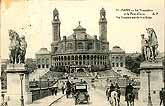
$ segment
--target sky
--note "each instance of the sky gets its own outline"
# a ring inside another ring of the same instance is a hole
[[[161,52],[164,52],[164,38],[165,40],[164,33],[165,26],[164,13],[165,13],[164,8],[164,0],[1,0],[1,42],[0,41],[1,47],[1,58],[8,58],[9,50],[8,51],[9,42],[9,38],[8,29],[14,29],[20,36],[25,35],[28,44],[26,57],[30,58],[30,57],[34,58],[35,54],[40,48],[45,47],[50,51],[50,45],[52,41],[52,26],[51,22],[53,17],[53,12],[54,8],[57,8],[59,12],[59,16],[61,23],[61,36],[68,36],[73,33],[73,29],[77,27],[79,21],[81,21],[81,25],[87,29],[87,33],[91,35],[91,36],[95,35],[99,35],[99,23],[98,25],[100,8],[104,8],[106,11],[106,17],[108,22],[107,27],[107,36],[111,50],[113,46],[118,45],[128,53],[135,52],[141,52],[141,34],[145,34],[146,38],[147,36],[146,28],[154,28],[158,38],[159,46],[158,50]],[[151,15],[151,12],[146,12],[147,16],[153,16],[152,19],[119,19],[115,17],[123,15],[126,12],[120,11],[116,11],[116,9],[142,9],[144,10],[149,9],[159,13],[156,15]]]

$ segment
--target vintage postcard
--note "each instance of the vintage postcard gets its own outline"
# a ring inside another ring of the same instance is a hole
[[[165,106],[165,48],[164,44],[165,38],[165,19],[164,0],[1,0],[0,16],[0,68],[0,106]]]

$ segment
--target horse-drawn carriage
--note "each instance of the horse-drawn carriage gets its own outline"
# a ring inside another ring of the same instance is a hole
[[[75,86],[75,96],[74,94],[75,98],[75,106],[76,104],[85,103],[89,104],[89,101],[90,97],[88,93],[87,86],[87,84],[85,83],[76,83]]]

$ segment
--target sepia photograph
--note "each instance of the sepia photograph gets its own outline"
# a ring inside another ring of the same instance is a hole
[[[165,106],[165,22],[165,0],[140,0],[136,1],[130,0],[1,0],[0,3],[0,84],[0,106]]]

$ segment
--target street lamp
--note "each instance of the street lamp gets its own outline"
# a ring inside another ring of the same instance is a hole
[[[24,102],[23,93],[23,80],[24,74],[18,74],[20,75],[21,85],[21,100],[20,98],[21,102],[21,106],[24,106]]]
[[[149,70],[146,71],[146,72],[148,75],[148,105],[146,106],[153,106],[152,103],[150,90],[150,75],[151,71]]]
[[[162,62],[163,68],[163,76],[164,88],[165,90],[165,56]]]

